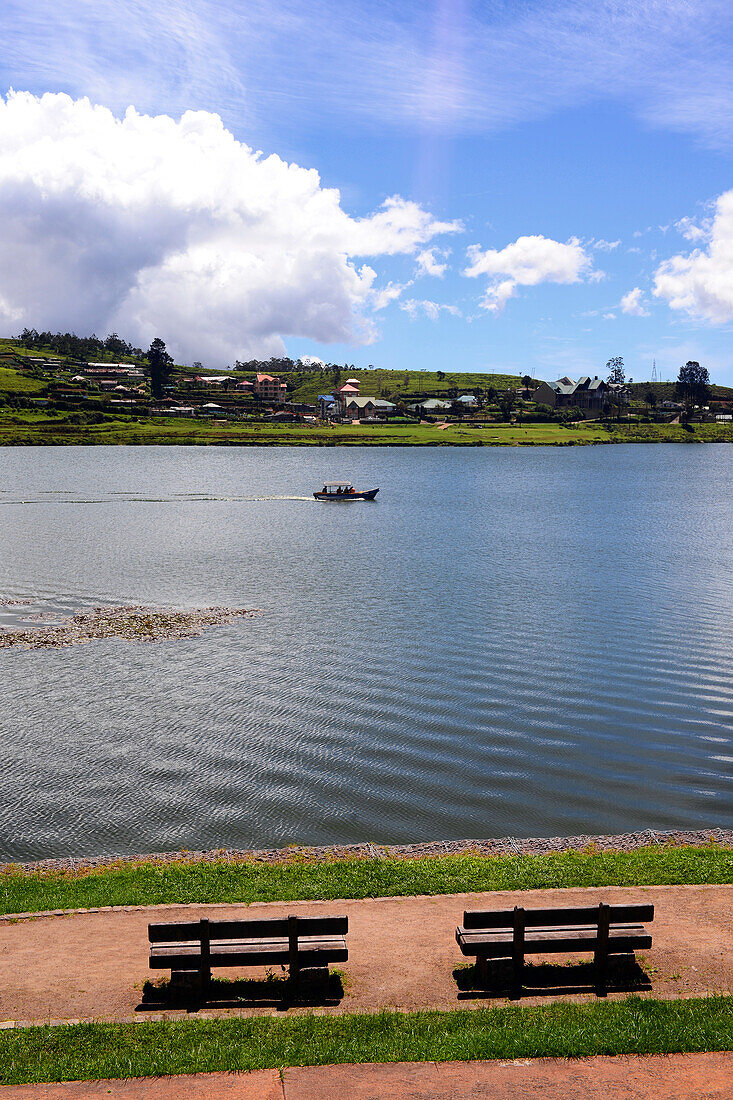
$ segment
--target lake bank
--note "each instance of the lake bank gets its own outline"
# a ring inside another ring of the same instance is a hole
[[[4,866],[0,873],[0,925],[41,913],[57,914],[157,906],[166,908],[195,905],[246,905],[300,901],[441,896],[467,893],[612,887],[703,886],[733,884],[733,845],[728,843],[730,832],[716,831],[723,841],[707,839],[703,844],[653,843],[626,850],[596,846],[531,853],[487,855],[470,849],[462,854],[398,856],[366,854],[310,859],[295,851],[276,863],[214,854],[212,860],[197,858],[197,853],[177,853],[173,859],[140,858],[101,863],[80,860]]]
[[[527,838],[519,837],[434,841],[410,844],[378,845],[370,843],[312,846],[291,845],[286,848],[252,849],[215,848],[204,851],[184,850],[126,856],[107,855],[45,859],[23,863],[0,863],[0,874],[11,870],[29,872],[77,872],[113,866],[119,868],[126,865],[182,863],[245,862],[262,864],[295,863],[303,864],[355,859],[415,859],[429,857],[466,855],[483,857],[525,855],[537,856],[560,853],[629,852],[654,846],[682,847],[716,845],[733,848],[733,829],[715,828],[704,830],[651,830],[617,834]]]
[[[29,413],[0,416],[0,446],[132,445],[263,446],[335,447],[342,446],[429,447],[522,446],[582,446],[600,444],[646,443],[733,443],[733,423],[698,423],[685,427],[679,424],[590,422],[566,426],[556,423],[496,423],[480,427],[457,424],[441,427],[436,424],[341,424],[336,426],[276,425],[264,423],[231,423],[156,417],[137,420],[124,418],[99,424],[78,424],[68,417]]]

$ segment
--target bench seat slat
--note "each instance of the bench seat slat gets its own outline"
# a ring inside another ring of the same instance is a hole
[[[227,920],[210,920],[208,925],[211,942],[233,938],[245,939],[282,937],[288,938],[288,918],[263,918],[261,919]],[[148,927],[149,942],[153,943],[168,942],[182,942],[198,939],[200,932],[200,923],[191,922],[151,923]],[[322,917],[318,916],[298,917],[298,928],[299,936],[322,936],[343,935],[348,932],[348,917],[344,915]]]
[[[598,927],[572,927],[528,928],[525,934],[525,953],[570,953],[574,951],[591,951],[595,949],[598,939]],[[511,954],[513,932],[509,930],[492,932],[457,928],[456,938],[463,954],[467,956],[482,955],[489,957],[506,957]],[[652,943],[651,935],[641,925],[627,926],[609,929],[609,952],[620,953],[651,947]]]
[[[598,916],[598,905],[587,907],[565,907],[530,909],[525,909],[525,924],[527,928],[536,926],[547,927],[554,925],[579,924],[597,924]],[[463,926],[467,928],[512,928],[514,914],[511,910],[468,910],[464,912]],[[636,903],[634,904],[610,904],[609,915],[611,925],[652,921],[654,917],[654,904]]]
[[[210,950],[210,966],[261,965],[289,963],[289,947],[287,939],[231,940],[212,942]],[[348,951],[345,938],[341,936],[299,938],[298,953],[304,965],[312,966],[323,964],[329,961],[347,961]],[[154,969],[181,968],[189,967],[201,957],[200,943],[191,941],[152,945],[150,953],[150,967]]]

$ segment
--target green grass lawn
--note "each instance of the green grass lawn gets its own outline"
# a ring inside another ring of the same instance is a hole
[[[287,1019],[267,1017],[126,1024],[93,1023],[0,1031],[0,1079],[4,1085],[36,1082],[150,1076],[217,1071],[244,1071],[292,1066],[374,1062],[503,1059],[710,1051],[729,1050],[733,1045],[733,997],[715,997],[664,1001],[632,997],[619,1001],[582,1005],[559,1003],[538,1007],[498,1007],[489,1009],[329,1016],[303,1015]]]
[[[630,852],[596,851],[491,857],[464,855],[407,859],[390,857],[373,859],[310,860],[294,855],[289,862],[268,864],[249,861],[121,862],[83,871],[27,871],[17,868],[0,873],[0,911],[7,914],[69,908],[93,908],[110,905],[141,905],[171,903],[248,903],[263,901],[358,898],[447,894],[451,893],[569,887],[733,883],[733,848],[712,844],[701,847],[662,845],[647,846]]]
[[[587,423],[567,428],[554,423],[522,424],[497,423],[483,428],[474,428],[458,424],[442,430],[433,425],[404,424],[340,425],[335,426],[277,425],[251,422],[223,423],[160,417],[136,419],[123,416],[98,424],[69,424],[67,414],[53,416],[41,411],[0,408],[0,445],[131,445],[154,444],[203,445],[285,445],[340,446],[358,445],[409,446],[583,445],[600,443],[665,442],[733,442],[733,424],[696,425],[691,432],[678,425],[654,424],[604,424]]]

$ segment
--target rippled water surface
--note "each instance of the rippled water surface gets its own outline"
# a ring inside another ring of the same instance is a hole
[[[178,848],[556,834],[733,825],[733,450],[724,446],[610,446],[562,449],[30,448],[0,450],[0,597],[35,598],[33,612],[74,610],[100,604],[225,605],[263,608],[264,616],[210,629],[199,637],[153,645],[114,640],[57,650],[0,651],[0,859],[26,859],[69,854],[125,853]],[[375,504],[320,504],[308,497],[330,475],[382,487]],[[0,621],[6,627],[30,609],[4,607]]]

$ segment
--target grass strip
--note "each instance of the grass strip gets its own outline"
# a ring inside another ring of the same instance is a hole
[[[650,845],[631,851],[586,850],[537,855],[495,856],[463,855],[399,858],[312,860],[297,855],[287,862],[269,864],[246,861],[119,862],[89,869],[28,871],[12,868],[0,873],[0,911],[5,914],[116,905],[265,902],[269,901],[351,899],[505,890],[523,890],[559,887],[630,886],[692,884],[728,884],[733,882],[733,848],[713,843],[703,846]]]
[[[121,414],[100,424],[78,424],[67,414],[51,410],[0,408],[0,445],[146,445],[371,446],[510,446],[550,445],[571,446],[613,443],[676,443],[733,442],[733,425],[726,423],[693,424],[688,429],[679,424],[598,422],[590,421],[566,427],[555,422],[523,423],[492,423],[477,428],[456,421],[443,430],[432,424],[342,424],[332,427],[247,421],[225,422],[164,417],[127,417]]]
[[[719,996],[680,1000],[629,999],[583,1005],[560,1003],[538,1007],[499,1007],[491,1009],[323,1016],[304,1015],[280,1020],[267,1017],[129,1024],[97,1023],[18,1029],[0,1033],[0,1079],[4,1085],[39,1082],[148,1076],[228,1070],[243,1071],[301,1065],[399,1061],[497,1059],[714,1051],[729,1050],[733,1045],[733,997]]]

